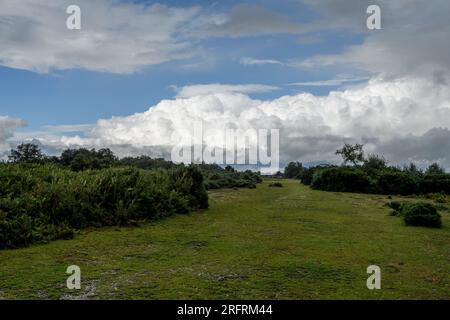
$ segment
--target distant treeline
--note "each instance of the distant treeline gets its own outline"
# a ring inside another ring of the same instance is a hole
[[[439,193],[450,194],[450,174],[445,172],[445,170],[436,163],[430,165],[426,170],[422,170],[413,164],[404,167],[388,166],[386,161],[383,157],[372,155],[365,157],[363,153],[363,145],[345,145],[343,149],[337,151],[336,153],[342,155],[344,162],[341,166],[325,165],[314,166],[306,168],[300,162],[293,162],[289,163],[284,172],[285,177],[299,179],[304,185],[309,185],[314,189],[339,192],[352,192],[382,194],[416,195],[420,194]],[[351,165],[347,165],[350,161]]]
[[[105,148],[100,150],[82,148],[76,149],[68,149],[62,152],[61,156],[47,156],[43,154],[37,145],[28,143],[19,145],[16,149],[11,150],[9,158],[9,163],[24,164],[50,164],[69,169],[76,172],[87,170],[96,170],[114,167],[132,167],[146,170],[165,169],[172,169],[186,167],[184,164],[178,164],[159,158],[152,158],[148,156],[128,157],[120,159],[109,149]],[[224,168],[215,164],[203,164],[193,165],[201,171],[204,177],[204,184],[207,189],[234,188],[255,188],[257,184],[263,182],[259,173],[248,170],[243,172],[236,170],[230,166]]]
[[[225,168],[215,165],[178,165],[168,161],[144,157],[118,159],[109,149],[92,150],[82,149],[70,149],[63,152],[60,157],[46,157],[34,144],[24,144],[11,151],[8,163],[0,163],[0,248],[14,248],[26,246],[32,243],[71,238],[77,230],[93,227],[120,225],[134,225],[141,221],[156,219],[175,214],[184,214],[194,210],[208,208],[208,196],[206,189],[245,187],[254,188],[261,180],[260,174],[251,172],[238,172],[230,167]]]

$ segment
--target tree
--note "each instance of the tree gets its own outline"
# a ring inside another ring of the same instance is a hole
[[[290,162],[285,169],[284,174],[285,177],[288,178],[294,178],[299,179],[304,169],[302,163],[298,162]]]
[[[364,162],[363,144],[359,144],[351,145],[346,143],[343,148],[336,151],[336,155],[341,155],[344,161],[344,165],[350,162],[356,166],[360,164],[358,163]]]
[[[235,169],[231,166],[229,165],[225,167],[225,171],[231,172],[235,172]]]
[[[12,149],[8,158],[10,162],[19,163],[38,163],[43,161],[45,157],[42,153],[40,149],[36,144],[28,143],[23,143],[16,148],[17,149]]]
[[[386,168],[387,164],[387,162],[385,158],[381,156],[382,157],[375,155],[371,155],[366,159],[364,159],[363,169],[369,173],[373,173],[381,170]]]
[[[85,148],[81,148],[79,149],[67,149],[61,154],[60,161],[62,165],[70,167],[73,171],[79,171],[89,169],[97,169],[106,168],[111,166],[118,161],[117,157],[114,154],[110,149],[101,149],[97,151],[95,149],[89,150]]]
[[[427,174],[438,175],[445,174],[445,169],[441,167],[438,163],[433,163],[427,168],[426,173]]]

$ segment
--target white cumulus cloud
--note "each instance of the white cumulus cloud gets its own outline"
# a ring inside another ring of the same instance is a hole
[[[121,3],[105,0],[90,1],[86,0],[79,0],[75,2],[81,9],[81,30],[67,30],[66,20],[69,16],[65,11],[74,1],[62,0],[41,1],[37,0],[0,0],[0,65],[43,73],[56,69],[61,70],[75,68],[116,73],[130,73],[140,70],[142,67],[191,56],[195,49],[179,35],[185,25],[189,23],[198,12],[199,8],[176,8],[158,4],[146,5],[131,3]]]
[[[381,152],[396,163],[405,163],[411,161],[424,165],[432,161],[438,161],[450,168],[450,150],[441,143],[450,137],[450,92],[446,85],[420,78],[405,78],[390,80],[375,78],[364,84],[341,91],[334,91],[326,96],[317,96],[307,93],[281,97],[273,100],[265,101],[253,99],[244,94],[231,92],[207,93],[203,95],[191,96],[162,101],[145,112],[125,117],[99,120],[94,127],[86,132],[86,137],[76,136],[65,136],[57,142],[63,146],[111,146],[125,155],[130,149],[134,155],[139,151],[151,154],[157,149],[160,153],[170,154],[170,148],[179,142],[174,138],[174,132],[181,136],[192,135],[192,124],[196,121],[202,121],[207,128],[221,128],[225,126],[230,128],[246,130],[250,128],[259,129],[280,129],[280,154],[282,162],[297,160],[308,162],[320,160],[329,161],[338,160],[333,152],[345,142],[364,142],[368,152]],[[205,136],[204,141],[208,147],[219,147],[221,142],[213,137]],[[440,152],[426,152],[432,146]]]
[[[173,87],[177,92],[177,98],[185,98],[199,96],[203,96],[211,94],[226,93],[241,93],[245,94],[258,93],[263,93],[273,91],[279,89],[279,87],[260,84],[244,84],[240,85],[230,84],[199,84],[195,85],[191,85],[185,86],[181,88]]]

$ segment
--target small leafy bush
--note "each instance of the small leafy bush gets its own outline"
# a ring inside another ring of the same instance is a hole
[[[403,218],[406,225],[411,226],[421,226],[435,228],[440,228],[442,224],[440,215],[434,206],[430,204],[426,203],[413,203],[402,205],[401,210],[401,214]]]
[[[392,201],[388,203],[387,202],[387,206],[393,210],[390,213],[391,216],[397,216],[401,215],[402,203],[401,203],[397,201]]]
[[[402,204],[400,202],[396,201],[391,201],[393,202],[388,203],[388,206],[392,209],[398,211],[400,211],[401,207]]]

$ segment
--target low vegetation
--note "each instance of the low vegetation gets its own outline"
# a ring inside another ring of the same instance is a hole
[[[71,238],[76,230],[92,227],[116,225],[131,225],[143,220],[149,220],[163,217],[178,213],[182,214],[197,209],[208,208],[208,198],[203,182],[203,177],[197,168],[192,167],[163,170],[146,171],[134,168],[114,168],[76,172],[50,165],[25,165],[3,164],[0,168],[0,248],[15,248],[28,245],[35,242],[45,242],[50,240]]]
[[[283,187],[283,184],[279,182],[272,182],[274,183],[270,183],[269,186],[270,187],[275,188],[279,188]]]
[[[154,159],[144,156],[133,158],[118,159],[109,149],[67,149],[58,157],[49,157],[43,154],[37,146],[32,144],[23,144],[12,150],[8,163],[0,163],[0,248],[16,248],[26,246],[32,243],[72,238],[76,232],[85,228],[118,225],[134,225],[142,221],[152,220],[176,214],[183,214],[199,209],[206,209],[208,205],[207,189],[232,188],[255,188],[262,180],[259,174],[250,171],[239,172],[230,167],[224,169],[219,166],[202,164],[186,166],[161,159]]]
[[[441,228],[442,224],[441,216],[435,206],[429,203],[421,202],[408,202],[402,203],[395,201],[388,203],[389,207],[394,210],[391,213],[392,216],[399,216],[403,218],[405,225],[410,226],[418,226],[434,228]]]
[[[323,165],[306,168],[299,163],[290,163],[286,169],[286,173],[287,177],[300,179],[303,184],[310,185],[313,189],[338,192],[352,192],[393,195],[415,195],[440,194],[441,201],[445,201],[445,194],[450,195],[450,174],[445,172],[446,171],[437,164],[432,164],[425,170],[421,170],[413,164],[402,168],[394,166],[388,166],[387,161],[383,158],[375,155],[371,155],[366,158],[363,154],[363,145],[345,145],[342,149],[335,152],[343,157],[344,161],[341,166]]]

